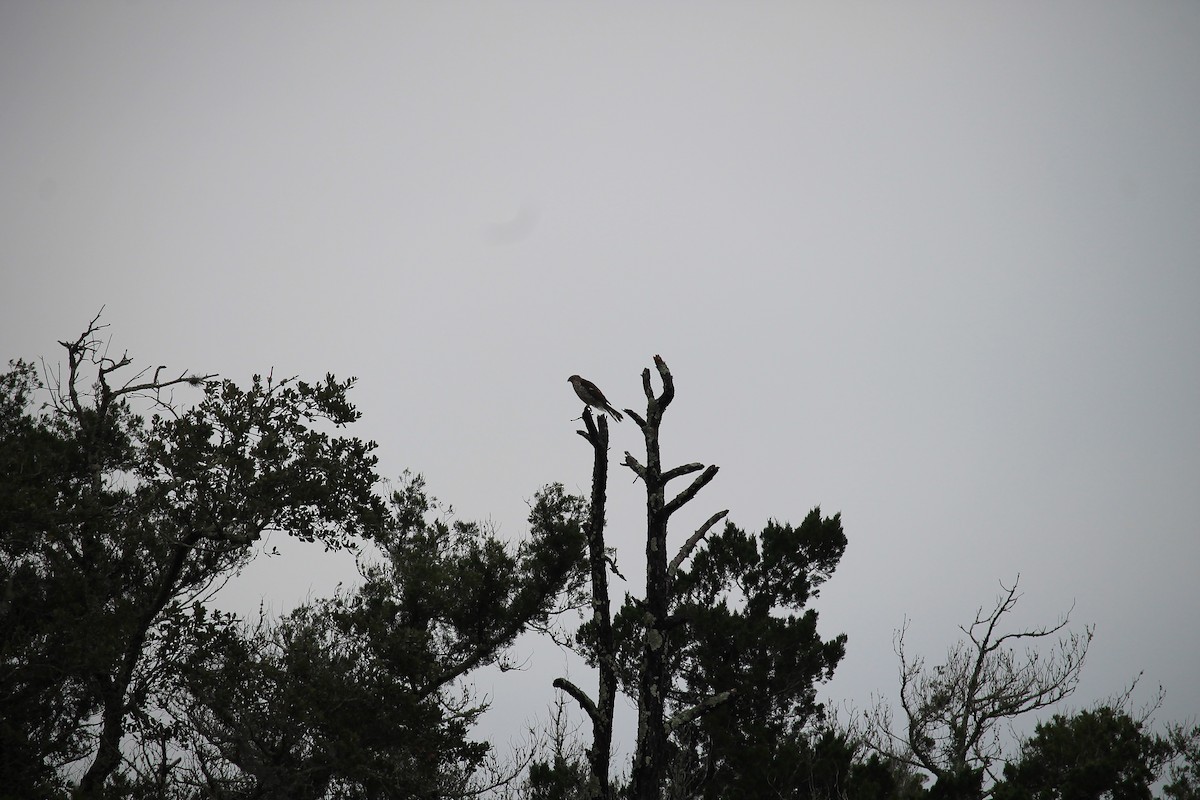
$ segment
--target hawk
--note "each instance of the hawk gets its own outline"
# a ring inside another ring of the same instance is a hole
[[[569,380],[579,398],[588,406],[594,407],[609,414],[617,421],[622,421],[622,415],[610,405],[601,391],[595,384],[577,375],[572,375]]]

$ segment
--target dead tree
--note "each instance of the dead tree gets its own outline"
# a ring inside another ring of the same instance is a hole
[[[624,463],[644,482],[647,496],[646,585],[641,607],[642,647],[636,678],[637,686],[638,722],[636,746],[631,773],[630,797],[634,800],[659,800],[668,758],[668,737],[672,729],[686,723],[728,699],[731,692],[708,698],[668,720],[665,714],[665,702],[672,679],[668,665],[671,638],[683,622],[671,616],[671,581],[673,572],[726,512],[718,513],[688,539],[673,559],[668,559],[667,532],[668,520],[716,476],[719,467],[692,463],[664,470],[661,462],[659,434],[664,412],[674,398],[673,378],[661,356],[655,356],[654,361],[662,383],[662,393],[656,396],[653,390],[649,368],[642,372],[642,383],[648,406],[645,419],[630,409],[625,410],[642,431],[646,448],[646,461],[644,465],[626,451]],[[665,496],[669,481],[700,471],[687,487],[668,501]]]
[[[670,641],[685,622],[671,615],[673,578],[679,567],[727,511],[715,513],[685,541],[673,558],[668,559],[667,521],[715,477],[718,467],[693,463],[663,470],[658,437],[663,415],[674,396],[673,379],[664,361],[656,355],[654,361],[663,386],[661,394],[654,393],[648,368],[641,375],[648,408],[644,418],[631,409],[623,409],[643,432],[647,455],[644,465],[627,451],[624,462],[646,486],[647,500],[646,578],[645,598],[635,603],[640,610],[638,648],[641,652],[628,690],[638,696],[638,729],[629,797],[639,800],[659,800],[668,764],[668,738],[673,731],[732,698],[732,690],[706,698],[666,718],[666,699],[673,680],[669,665]],[[587,755],[592,778],[587,796],[607,800],[611,795],[609,776],[614,701],[622,669],[611,615],[607,577],[608,562],[603,533],[607,478],[608,427],[606,418],[601,415],[598,425],[587,410],[583,418],[587,430],[578,432],[593,446],[594,456],[592,498],[588,532],[593,616],[587,638],[599,672],[599,694],[595,702],[581,689],[561,677],[553,685],[574,697],[593,724],[593,743]],[[667,501],[666,486],[671,480],[700,471],[688,487]]]
[[[617,686],[616,648],[613,631],[607,575],[607,557],[604,534],[609,439],[607,418],[602,414],[597,423],[589,410],[585,410],[582,418],[587,430],[577,432],[592,445],[594,456],[592,490],[587,532],[590,571],[593,645],[599,674],[598,698],[594,703],[583,690],[564,678],[557,678],[552,685],[568,694],[578,702],[590,719],[593,732],[593,742],[587,753],[591,780],[587,796],[601,800],[608,800],[611,795],[609,774],[610,768],[613,716]]]
[[[672,582],[680,566],[728,512],[720,511],[707,519],[669,560],[667,553],[667,521],[716,476],[716,467],[693,463],[664,470],[658,442],[662,416],[674,397],[674,381],[665,361],[654,355],[654,363],[662,383],[662,392],[655,396],[648,369],[642,370],[642,385],[646,398],[646,416],[624,409],[641,430],[646,444],[646,464],[626,452],[624,464],[646,485],[646,596],[633,603],[640,612],[636,642],[619,642],[613,628],[607,573],[608,563],[604,540],[604,516],[607,481],[608,425],[603,415],[597,424],[588,410],[582,416],[588,431],[577,432],[593,447],[592,507],[588,525],[589,558],[592,569],[592,618],[587,635],[589,652],[600,672],[599,699],[595,702],[568,680],[560,678],[553,685],[572,696],[592,721],[593,743],[587,755],[592,778],[587,797],[608,799],[612,793],[609,775],[612,741],[612,712],[619,681],[629,680],[625,690],[637,695],[637,744],[632,767],[629,797],[635,800],[660,800],[668,765],[668,740],[673,732],[733,697],[733,691],[718,692],[666,717],[666,700],[671,688],[671,639],[682,631],[686,621],[672,614]],[[699,473],[683,491],[667,500],[667,483],[691,473]],[[638,651],[636,668],[626,670],[620,652]]]
[[[866,713],[866,734],[873,749],[933,775],[936,781],[933,791],[940,797],[973,800],[983,796],[983,778],[995,779],[991,768],[1003,757],[998,727],[1000,722],[1055,704],[1070,695],[1077,685],[1094,628],[1062,635],[1047,657],[1028,647],[1020,654],[1012,646],[1058,636],[1068,625],[1069,612],[1055,625],[1002,634],[998,625],[1019,601],[1018,578],[1010,587],[1001,586],[1004,591],[990,613],[979,607],[971,625],[959,627],[967,637],[951,647],[944,664],[929,669],[922,657],[909,658],[903,645],[907,625],[896,634],[896,650],[900,660],[900,703],[904,716],[902,732],[893,729],[890,711],[881,706]]]

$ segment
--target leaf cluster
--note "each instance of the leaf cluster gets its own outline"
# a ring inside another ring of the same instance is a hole
[[[733,691],[733,699],[701,715],[694,730],[677,737],[683,758],[695,760],[714,796],[755,796],[814,760],[806,737],[823,712],[815,697],[819,684],[829,679],[845,652],[845,634],[823,641],[817,629],[818,613],[808,605],[838,564],[847,543],[838,516],[824,517],[814,508],[797,527],[770,521],[756,537],[730,523],[698,549],[687,568],[678,570],[675,583],[676,599],[673,613],[686,623],[687,631],[672,655],[678,680],[672,690],[675,708],[687,708],[705,697]],[[762,764],[766,769],[745,770],[747,763]]]
[[[1120,709],[1104,706],[1070,715],[1055,714],[1050,720],[1037,725],[1034,735],[1022,745],[1019,757],[1004,766],[1003,779],[993,789],[994,800],[1083,800],[1090,798],[1110,797],[1114,800],[1148,800],[1152,797],[1151,786],[1174,753],[1170,740],[1146,732],[1143,724]]]

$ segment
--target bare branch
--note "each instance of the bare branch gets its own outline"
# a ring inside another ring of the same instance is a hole
[[[693,706],[678,713],[666,722],[666,729],[669,734],[673,731],[732,699],[736,694],[736,690],[732,689],[711,696]]]
[[[691,485],[664,506],[663,512],[668,517],[689,501],[706,485],[714,478],[719,469],[716,465],[711,465],[693,481]]]
[[[201,375],[182,373],[176,378],[166,381],[160,381],[157,376],[164,367],[160,367],[156,370],[154,379],[148,382],[140,384],[127,384],[113,392],[114,396],[137,393],[149,390],[159,391],[174,385],[186,383],[193,386],[198,386],[217,377],[216,374]]]
[[[875,716],[867,715],[870,747],[884,754],[906,759],[942,779],[956,780],[973,771],[990,774],[1002,755],[998,723],[1056,703],[1075,690],[1094,629],[1089,627],[1079,634],[1064,634],[1048,656],[1029,649],[1019,655],[1011,645],[1019,640],[1041,640],[1064,631],[1070,612],[1057,624],[1000,634],[999,625],[1019,599],[1015,580],[987,613],[980,607],[970,625],[960,627],[967,637],[950,648],[944,663],[929,669],[922,658],[909,659],[904,647],[907,619],[897,633],[895,645],[900,662],[900,707],[905,717],[906,731],[898,735],[892,728],[890,716],[877,709]]]
[[[653,359],[663,387],[662,393],[656,397],[652,386],[650,369],[644,369],[641,374],[643,391],[653,416],[661,417],[661,413],[672,402],[675,392],[672,376],[664,360],[659,355],[655,355]],[[638,422],[639,426],[644,428],[648,423],[631,412],[631,416]]]
[[[663,473],[662,480],[665,483],[678,477],[702,470],[705,466],[700,463],[693,462],[670,469]]]
[[[593,452],[593,475],[591,499],[586,530],[593,616],[595,653],[598,664],[599,678],[597,701],[593,701],[577,687],[565,679],[557,679],[553,685],[574,697],[592,721],[592,747],[588,749],[588,761],[595,797],[606,800],[610,794],[609,778],[611,751],[613,713],[618,683],[615,640],[612,625],[606,565],[619,574],[605,546],[604,529],[607,487],[609,430],[606,416],[600,416],[598,428],[593,422],[590,412],[585,411],[585,419]]]
[[[628,451],[626,451],[623,465],[631,469],[635,475],[645,481],[647,472],[645,467]]]
[[[65,394],[60,372],[50,381],[50,369],[46,369],[52,402],[55,408],[81,419],[84,414],[84,404],[80,393],[81,369],[86,361],[96,366],[94,404],[99,417],[104,420],[114,402],[127,395],[140,395],[148,397],[156,404],[173,412],[171,401],[162,397],[163,390],[176,385],[186,383],[193,386],[201,386],[216,378],[215,374],[198,375],[181,372],[178,377],[167,380],[160,378],[166,366],[158,366],[148,381],[137,382],[149,372],[149,368],[142,369],[123,384],[115,388],[109,382],[109,375],[134,363],[125,351],[116,359],[107,356],[107,344],[102,354],[97,332],[109,326],[97,324],[104,307],[75,340],[58,342],[67,350],[68,360]]]
[[[682,564],[694,549],[716,523],[728,515],[729,511],[726,509],[713,514],[684,544],[669,564],[668,571],[669,576],[673,579]]]
[[[564,678],[558,678],[553,681],[552,686],[570,695],[580,706],[588,716],[594,726],[599,725],[599,711],[595,704],[585,692],[570,681]]]
[[[580,419],[585,423],[586,431],[577,429],[576,433],[584,438],[591,443],[595,443],[599,434],[594,418],[589,407],[585,407],[584,411]]]
[[[663,392],[659,398],[660,407],[665,408],[673,399],[675,392],[672,376],[665,362],[660,356],[656,354],[653,359],[663,385]]]

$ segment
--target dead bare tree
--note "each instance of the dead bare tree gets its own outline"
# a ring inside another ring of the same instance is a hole
[[[735,688],[691,699],[684,707],[675,706],[668,717],[668,701],[672,694],[673,644],[686,629],[687,619],[672,612],[676,574],[728,511],[714,513],[686,539],[673,555],[668,552],[667,533],[669,518],[695,497],[717,475],[718,467],[694,463],[663,469],[659,439],[663,415],[676,394],[672,376],[661,356],[653,357],[663,390],[655,394],[649,368],[641,373],[647,408],[644,417],[631,409],[622,409],[641,428],[647,452],[644,463],[626,451],[623,463],[644,483],[646,491],[646,564],[645,593],[642,599],[627,599],[626,610],[634,609],[633,630],[617,635],[610,609],[607,570],[610,565],[603,535],[607,472],[608,427],[603,415],[596,424],[589,411],[582,416],[587,431],[578,431],[594,448],[592,501],[588,532],[591,568],[593,616],[583,636],[589,659],[599,668],[599,698],[594,702],[584,691],[564,678],[557,679],[553,685],[573,697],[587,714],[593,725],[593,743],[588,752],[591,780],[586,797],[606,799],[613,795],[609,777],[613,703],[619,685],[638,700],[638,727],[628,797],[638,800],[660,800],[670,764],[670,735],[735,697]],[[668,500],[667,485],[673,480],[699,472],[686,488]]]
[[[881,704],[865,714],[865,732],[869,745],[880,753],[932,774],[936,780],[933,796],[966,800],[976,800],[987,795],[982,786],[985,776],[994,781],[993,767],[1002,757],[999,723],[1054,704],[1069,696],[1077,686],[1093,630],[1089,625],[1082,633],[1063,633],[1069,622],[1069,612],[1054,625],[1001,634],[1000,622],[1018,603],[1019,575],[1010,588],[1005,586],[994,607],[987,612],[980,606],[971,625],[959,627],[967,637],[950,648],[945,662],[930,669],[922,657],[909,658],[904,645],[907,624],[896,634],[896,652],[900,659],[900,705],[904,715],[903,730],[895,731],[890,710]],[[1038,653],[1032,646],[1033,642],[1059,636],[1049,654]],[[1019,642],[1028,645],[1021,653],[1014,648]]]
[[[608,565],[604,534],[609,438],[607,418],[602,414],[597,422],[589,410],[585,410],[582,417],[587,431],[577,431],[592,446],[594,454],[592,490],[587,530],[590,573],[593,647],[599,675],[598,697],[595,702],[581,689],[565,678],[557,678],[552,684],[575,699],[588,716],[593,728],[593,742],[587,753],[591,778],[588,797],[605,800],[611,797],[610,768],[613,716],[617,685],[616,645],[613,632],[607,574]]]
[[[707,698],[667,719],[665,713],[665,704],[671,681],[668,658],[671,637],[685,621],[670,615],[673,573],[703,539],[712,526],[726,515],[725,511],[715,514],[687,540],[673,559],[668,559],[667,528],[670,517],[698,494],[717,474],[718,466],[691,463],[664,470],[661,461],[659,435],[663,414],[675,395],[673,378],[663,359],[656,355],[653,359],[663,387],[661,394],[654,395],[649,368],[642,371],[642,383],[648,406],[645,419],[631,409],[625,410],[642,431],[646,448],[646,463],[642,464],[627,451],[623,463],[644,482],[647,496],[646,586],[641,608],[642,646],[636,679],[638,694],[638,724],[636,746],[631,773],[630,797],[634,800],[658,800],[668,764],[668,736],[673,729],[689,722],[732,697],[731,691]],[[666,487],[670,481],[696,472],[700,473],[687,487],[670,500],[666,500]]]

